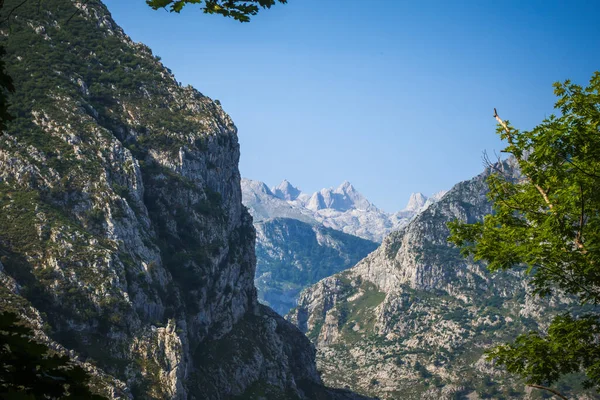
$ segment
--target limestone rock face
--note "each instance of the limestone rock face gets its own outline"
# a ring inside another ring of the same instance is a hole
[[[559,295],[543,300],[530,296],[526,280],[518,271],[490,274],[484,266],[462,257],[458,250],[447,242],[449,231],[445,223],[457,219],[474,223],[492,210],[486,196],[488,189],[485,179],[492,171],[488,168],[479,176],[458,184],[421,212],[405,227],[387,236],[378,249],[351,268],[320,281],[300,294],[297,308],[285,317],[297,326],[318,346],[317,363],[326,384],[338,387],[348,387],[360,393],[377,396],[383,399],[526,398],[536,395],[525,391],[522,383],[494,368],[483,356],[484,349],[511,339],[523,332],[546,329],[552,315],[560,311],[570,300]],[[515,179],[519,177],[513,161],[509,160],[496,166]],[[573,398],[586,398],[587,394],[571,393]]]
[[[182,87],[145,45],[133,42],[112,19],[107,9],[99,2],[46,0],[41,9],[36,2],[5,1],[5,9],[15,8],[8,27],[1,32],[0,41],[7,48],[8,73],[14,78],[18,93],[11,97],[12,113],[17,117],[0,141],[0,308],[19,311],[37,328],[39,337],[92,370],[103,393],[112,398],[192,399],[258,398],[265,395],[305,398],[352,398],[353,394],[323,388],[314,364],[314,347],[293,326],[257,302],[255,280],[255,233],[250,216],[243,205],[238,166],[240,152],[235,125],[219,104],[190,87]]]

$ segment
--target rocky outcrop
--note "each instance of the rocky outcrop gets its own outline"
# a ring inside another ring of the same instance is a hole
[[[9,0],[4,9],[15,9],[2,31],[1,40],[8,53],[7,64],[18,91],[11,98],[13,114],[17,117],[0,141],[0,303],[2,308],[16,310],[37,324],[39,335],[56,349],[78,360],[94,372],[99,390],[111,398],[198,399],[255,398],[285,396],[292,398],[341,398],[352,394],[324,389],[314,364],[314,348],[294,327],[258,303],[254,286],[255,260],[254,252],[255,234],[251,218],[243,204],[238,165],[240,152],[235,125],[219,105],[189,86],[183,88],[146,46],[130,41],[100,2],[48,0],[42,4]]]
[[[530,296],[526,280],[518,270],[491,275],[483,265],[462,257],[458,250],[447,242],[449,233],[446,223],[455,219],[474,222],[491,212],[486,181],[492,169],[488,168],[484,173],[470,180],[457,184],[436,203],[430,205],[402,229],[387,236],[379,248],[352,268],[322,280],[301,293],[297,308],[287,316],[318,346],[318,366],[326,383],[338,387],[349,387],[359,392],[387,399],[525,398],[536,395],[524,391],[524,385],[513,377],[502,373],[485,360],[483,351],[495,343],[502,343],[530,330],[544,330],[554,313],[559,312],[570,300],[559,296],[544,300]],[[513,161],[509,160],[496,166],[509,176],[518,177]],[[570,384],[563,382],[560,390],[585,399],[586,394],[574,392]]]

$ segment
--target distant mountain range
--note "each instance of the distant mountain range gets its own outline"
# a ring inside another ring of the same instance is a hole
[[[248,208],[256,223],[273,218],[292,218],[311,224],[318,224],[375,242],[381,242],[386,235],[405,226],[415,215],[440,199],[445,194],[444,190],[435,194],[429,198],[420,193],[413,193],[404,209],[394,213],[388,213],[379,209],[359,192],[354,187],[350,182],[346,181],[336,188],[326,188],[311,194],[304,193],[286,180],[271,189],[263,182],[246,179],[242,179],[243,202]]]
[[[323,189],[311,195],[304,193],[286,180],[271,189],[261,181],[242,179],[243,203],[249,208],[257,233],[256,247],[257,265],[255,280],[260,301],[283,315],[296,305],[298,296],[301,290],[321,279],[351,267],[375,249],[386,234],[405,225],[416,215],[442,196],[443,191],[429,199],[421,193],[412,194],[405,209],[392,215],[378,209],[347,181],[336,188]]]

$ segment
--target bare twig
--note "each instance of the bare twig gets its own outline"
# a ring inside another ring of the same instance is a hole
[[[555,390],[544,386],[532,384],[528,384],[527,386],[534,388],[535,388],[548,391],[552,393],[558,397],[564,400],[568,400],[568,398],[563,395],[559,392]]]
[[[502,120],[499,116],[497,112],[496,108],[494,108],[494,117],[502,127],[503,127],[509,138],[509,141],[512,145],[512,139],[510,131],[505,121]]]
[[[584,225],[585,203],[583,195],[583,188],[581,184],[579,185],[580,191],[580,205],[581,209],[580,214],[579,227],[575,240],[575,242],[578,248],[583,250],[584,246],[581,240],[583,232]]]
[[[508,140],[511,145],[513,144],[510,130],[507,125],[506,122],[501,119],[498,114],[496,108],[494,108],[494,117],[498,122],[504,129],[508,136]],[[552,210],[554,205],[551,203],[547,193],[542,187],[537,184],[532,182],[532,183],[536,188],[541,195],[548,206]],[[522,161],[521,158],[515,155],[518,161]]]
[[[560,156],[567,162],[580,171],[584,174],[590,177],[595,178],[600,178],[600,175],[597,175],[586,171],[577,165],[571,160],[568,159],[568,158],[561,154]]]

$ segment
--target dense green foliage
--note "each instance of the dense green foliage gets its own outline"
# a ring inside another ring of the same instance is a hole
[[[0,46],[0,136],[6,128],[6,123],[13,119],[8,110],[9,105],[7,96],[7,92],[14,92],[15,90],[11,77],[6,73],[5,68],[5,63],[4,59],[6,52],[3,46]],[[0,0],[0,12],[2,11],[4,4],[4,0]]]
[[[278,2],[283,4],[287,3],[287,0],[145,0],[153,9],[167,8],[172,12],[180,12],[186,4],[200,4],[203,12],[207,14],[217,14],[226,17],[230,17],[241,22],[250,22],[250,17],[257,14],[260,8],[270,8]]]
[[[567,314],[554,318],[546,334],[534,332],[521,336],[513,343],[498,347],[489,352],[489,357],[506,366],[507,370],[523,376],[529,384],[550,385],[563,375],[574,372],[584,372],[587,377],[586,385],[600,388],[600,321],[596,312],[583,313],[581,305],[600,303],[600,189],[600,73],[596,72],[586,89],[569,81],[555,84],[556,106],[561,116],[552,115],[530,131],[518,131],[497,116],[499,123],[498,134],[509,143],[504,151],[514,156],[522,175],[519,179],[507,178],[499,168],[488,178],[489,198],[494,203],[494,212],[479,223],[468,224],[457,222],[450,223],[452,234],[450,240],[461,247],[464,255],[473,255],[474,259],[487,261],[491,271],[523,267],[531,278],[530,284],[537,295],[544,296],[559,292],[574,296],[578,301]]]
[[[4,399],[81,399],[102,400],[106,398],[92,393],[88,386],[90,375],[81,367],[71,362],[67,356],[61,356],[52,352],[48,347],[34,339],[34,332],[21,321],[15,313],[3,311],[0,315],[0,397]]]

